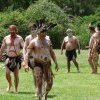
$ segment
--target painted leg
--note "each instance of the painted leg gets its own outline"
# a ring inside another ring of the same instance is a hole
[[[93,57],[94,69],[94,74],[98,74],[97,73],[98,61],[99,57],[98,53],[95,53]]]
[[[36,84],[37,88],[38,100],[42,100],[42,81],[43,75],[42,68],[38,67],[35,67],[34,70],[36,77]]]
[[[34,81],[35,89],[35,96],[37,96],[37,85],[36,80],[36,76],[33,69],[32,69],[33,81]]]
[[[6,90],[8,92],[9,92],[12,86],[11,75],[10,76],[10,71],[8,67],[6,67],[6,78],[8,82],[8,86]]]
[[[79,67],[78,63],[74,57],[73,62],[77,69],[78,73],[81,71],[79,71]]]
[[[18,93],[18,89],[19,81],[19,67],[16,67],[15,71],[14,72],[14,77],[15,89],[15,93]]]
[[[44,100],[47,100],[47,97],[49,92],[52,88],[53,82],[53,78],[52,73],[50,67],[47,67],[47,69],[45,74],[46,84],[47,82],[45,89],[46,87],[46,91],[44,95]]]
[[[70,71],[70,65],[71,67],[70,62],[67,58],[67,62],[68,74]]]
[[[92,54],[90,57],[89,55],[88,61],[92,70],[92,73],[94,73],[94,68],[93,59]]]

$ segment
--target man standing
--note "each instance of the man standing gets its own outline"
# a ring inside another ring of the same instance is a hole
[[[92,69],[92,73],[94,73],[94,69],[93,65],[94,65],[92,58],[93,57],[92,48],[93,45],[92,36],[95,32],[95,28],[92,24],[91,22],[88,27],[90,31],[91,37],[90,39],[88,49],[89,47],[89,54],[88,61]]]
[[[89,44],[89,48],[91,49],[91,53],[89,54],[91,54],[88,61],[89,61],[89,63],[92,69],[92,74],[96,74],[97,72],[97,67],[99,66],[98,62],[100,51],[100,25],[99,23],[95,29],[95,33],[91,36]]]
[[[10,25],[8,30],[9,30],[10,35],[6,35],[8,36],[4,37],[3,42],[1,47],[0,58],[1,58],[3,52],[5,49],[7,56],[7,58],[5,62],[6,70],[6,78],[8,82],[7,92],[8,90],[9,92],[12,86],[11,76],[11,72],[13,72],[14,75],[15,89],[16,94],[18,91],[19,77],[19,69],[21,66],[21,49],[23,46],[24,42],[22,37],[16,34],[18,31],[17,26],[15,25]]]
[[[57,72],[58,70],[58,66],[55,54],[52,48],[51,43],[46,37],[46,30],[43,28],[42,27],[39,31],[38,33],[37,31],[37,37],[32,40],[28,47],[27,54],[26,52],[24,63],[25,61],[25,69],[27,72],[29,67],[28,64],[28,58],[32,51],[33,53],[34,51],[35,56],[34,54],[34,69],[36,80],[37,88],[38,88],[37,92],[38,96],[38,100],[42,100],[43,96],[44,95],[45,95],[44,98],[45,96],[45,100],[47,100],[47,96],[49,91],[51,90],[53,82],[53,80],[51,68],[51,58],[53,59],[56,65],[55,69],[56,69]],[[44,94],[42,92],[42,90],[43,86],[42,88],[43,80],[42,82],[43,78],[45,80],[47,84],[46,86],[46,90]]]
[[[34,23],[30,23],[28,27],[29,31],[30,31],[30,35],[26,36],[24,45],[23,50],[23,56],[25,60],[26,51],[27,53],[27,48],[30,42],[37,36],[36,31],[36,27]],[[37,90],[36,82],[36,78],[34,74],[34,52],[32,52],[29,57],[28,65],[32,70],[33,77],[36,90]],[[37,96],[37,94],[34,95]],[[24,67],[24,64],[23,65]]]
[[[79,68],[78,64],[76,60],[77,54],[76,53],[76,49],[78,49],[78,53],[80,54],[80,45],[78,39],[77,40],[76,36],[73,35],[73,31],[70,29],[67,30],[67,35],[69,35],[65,37],[61,46],[61,54],[63,54],[63,49],[65,48],[66,49],[66,53],[65,53],[67,60],[68,72],[70,72],[70,61],[74,61],[72,62],[74,63],[76,67],[78,72],[79,72]]]

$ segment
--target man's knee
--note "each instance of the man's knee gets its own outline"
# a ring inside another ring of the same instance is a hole
[[[7,67],[6,70],[6,75],[10,75],[10,71]]]
[[[47,81],[47,85],[50,87],[52,87],[53,83],[53,77],[51,75]]]
[[[46,92],[47,90],[48,92],[51,90],[53,83],[53,81],[49,81],[47,84]]]
[[[88,62],[92,62],[93,58],[91,57],[89,57],[88,60]]]
[[[36,83],[40,86],[42,83],[42,74],[36,74],[35,79],[36,79]]]

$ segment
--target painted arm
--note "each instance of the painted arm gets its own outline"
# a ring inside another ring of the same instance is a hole
[[[61,56],[63,53],[63,49],[65,49],[65,41],[63,40],[61,47]]]
[[[6,47],[6,42],[4,37],[1,47],[0,54],[0,59],[1,59],[2,54],[4,50]]]
[[[24,57],[23,65],[25,69],[26,73],[29,69],[28,62],[29,61],[29,57],[32,52],[34,46],[32,40],[31,42],[27,48],[27,51]]]
[[[50,54],[52,59],[55,64],[55,70],[58,71],[59,67],[58,69],[58,65],[55,53],[54,52],[52,46],[50,46]]]
[[[92,49],[93,48],[94,38],[92,35],[89,42],[89,48]]]
[[[27,46],[28,48],[29,43],[27,38],[25,38],[25,40],[23,48],[23,57],[25,60],[25,55],[27,51]]]
[[[77,44],[78,54],[80,54],[80,43],[79,39],[76,39]]]
[[[24,44],[24,42],[23,38],[21,38],[20,43],[21,48],[23,48]]]

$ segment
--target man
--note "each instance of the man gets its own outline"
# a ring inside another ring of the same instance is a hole
[[[51,68],[51,58],[52,58],[56,65],[55,69],[56,69],[57,72],[58,70],[58,66],[55,54],[53,50],[51,45],[51,41],[49,41],[46,37],[46,30],[41,28],[41,31],[40,29],[38,33],[37,31],[37,37],[32,40],[28,47],[27,54],[26,52],[25,59],[25,69],[27,72],[29,68],[28,63],[28,58],[32,51],[33,53],[34,51],[35,56],[34,54],[34,71],[36,79],[37,88],[38,88],[37,92],[38,96],[38,100],[42,100],[43,96],[44,95],[44,99],[47,100],[47,96],[49,91],[51,90],[53,82],[53,80]],[[46,86],[46,90],[44,94],[42,93],[42,90],[43,86],[42,88],[43,80],[42,82],[43,78],[47,84]]]
[[[89,48],[91,49],[91,53],[89,54],[91,54],[88,61],[89,61],[89,63],[92,69],[92,74],[96,74],[97,72],[97,67],[99,66],[98,62],[100,51],[100,25],[99,23],[95,29],[95,33],[91,36],[89,44]]]
[[[76,60],[77,54],[76,53],[76,49],[78,49],[78,53],[80,54],[80,45],[78,39],[73,35],[73,31],[70,29],[68,29],[67,31],[67,35],[69,35],[65,37],[62,43],[61,48],[61,54],[63,54],[63,49],[65,48],[66,49],[66,53],[65,53],[67,60],[68,74],[70,71],[70,61],[74,61],[72,62],[74,63],[76,67],[78,72],[80,72],[79,69],[78,62]]]
[[[16,25],[10,25],[8,30],[9,30],[10,35],[6,35],[8,36],[4,37],[3,42],[1,47],[0,58],[1,58],[3,52],[5,49],[7,56],[6,54],[7,58],[5,62],[6,70],[6,78],[8,82],[7,92],[8,90],[9,92],[12,86],[11,76],[11,72],[13,72],[14,76],[14,80],[15,84],[14,83],[15,87],[15,92],[18,93],[19,76],[19,69],[21,66],[21,49],[23,46],[24,42],[21,36],[17,35],[18,30]]]
[[[89,54],[88,61],[92,69],[92,73],[94,73],[94,69],[93,64],[94,66],[92,58],[93,57],[92,50],[92,46],[93,42],[92,44],[93,41],[90,40],[92,40],[92,36],[95,32],[95,27],[91,24],[93,23],[90,23],[88,28],[89,28],[91,34],[91,38],[90,39],[88,49],[89,47]]]
[[[23,54],[25,60],[25,55],[27,51],[27,48],[30,42],[36,37],[37,37],[36,29],[36,25],[34,23],[30,23],[28,28],[29,28],[31,34],[27,36],[26,36],[24,45],[23,50]],[[28,64],[28,65],[32,70],[34,81],[35,86],[36,90],[35,96],[37,96],[37,89],[36,82],[36,78],[34,74],[34,55],[35,55],[33,51],[32,54],[31,52],[29,59],[30,57]],[[47,41],[50,41],[49,35],[48,37],[47,34],[45,38],[49,40]],[[23,63],[23,65],[24,65],[24,64]]]
[[[34,39],[35,38],[37,34],[36,33],[36,27],[34,23],[30,23],[28,27],[29,30],[31,34],[27,36],[26,36],[24,45],[23,50],[23,56],[25,60],[25,55],[27,51],[27,48],[32,39]],[[34,75],[34,61],[33,63],[34,57],[34,53],[33,51],[30,55],[28,65],[32,70],[34,81],[35,87],[37,91],[36,80],[36,79]],[[37,96],[37,94],[34,95]],[[24,64],[23,65],[24,67]]]

